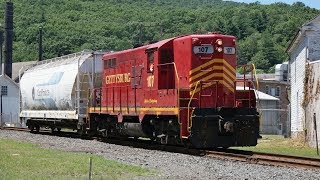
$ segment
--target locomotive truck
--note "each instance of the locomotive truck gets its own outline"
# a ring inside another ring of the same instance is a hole
[[[144,137],[163,144],[179,145],[188,144],[193,147],[203,149],[220,147],[243,146],[256,146],[259,135],[259,115],[257,111],[254,85],[251,79],[244,78],[240,80],[236,80],[236,37],[217,33],[196,35],[188,35],[171,38],[156,43],[122,51],[105,53],[102,58],[101,62],[95,57],[95,71],[91,70],[89,74],[93,83],[79,88],[82,81],[79,74],[71,79],[76,83],[68,86],[70,95],[67,99],[59,95],[62,89],[53,89],[48,92],[40,89],[49,84],[50,80],[46,83],[42,83],[31,86],[29,81],[29,86],[22,95],[22,104],[25,98],[38,105],[36,109],[41,112],[47,111],[57,114],[49,117],[45,114],[36,117],[31,113],[35,110],[21,112],[21,117],[25,118],[30,129],[46,126],[53,128],[69,127],[89,134],[100,135],[104,137],[115,137],[122,136],[139,138]],[[69,115],[59,116],[59,108],[72,109],[72,118],[66,119]],[[52,81],[63,81],[59,74],[51,74]],[[23,82],[32,77],[22,78],[21,87],[27,84]],[[34,97],[29,97],[33,91],[37,92]],[[79,109],[81,102],[87,105]],[[55,106],[49,106],[50,103],[55,103]],[[241,84],[241,89],[235,88]],[[46,107],[55,107],[50,110]],[[89,64],[94,60],[88,60]],[[47,68],[53,68],[49,64]],[[37,74],[41,71],[33,71]]]

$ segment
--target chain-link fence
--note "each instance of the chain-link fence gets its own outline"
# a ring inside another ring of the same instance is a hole
[[[288,109],[260,109],[261,121],[261,133],[264,134],[271,134],[288,136],[290,132],[290,128],[289,113]]]

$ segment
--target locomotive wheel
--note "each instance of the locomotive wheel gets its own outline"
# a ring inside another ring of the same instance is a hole
[[[190,147],[191,149],[192,145],[189,140],[184,140],[183,138],[182,143],[184,147],[189,149]]]
[[[152,136],[153,137],[149,137],[151,141],[156,141],[156,137]]]
[[[85,138],[84,137],[86,133],[85,126],[81,125],[79,129],[77,129],[77,133],[79,134],[81,138]]]

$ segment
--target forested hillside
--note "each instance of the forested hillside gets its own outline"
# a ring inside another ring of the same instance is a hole
[[[44,58],[50,58],[86,49],[120,50],[133,47],[134,44],[141,42],[147,43],[178,35],[194,33],[202,33],[210,31],[218,31],[237,36],[238,40],[238,64],[252,62],[256,64],[258,68],[266,72],[272,70],[274,64],[287,60],[286,48],[300,26],[320,13],[320,11],[307,7],[302,3],[296,3],[291,6],[283,3],[278,3],[270,5],[262,5],[258,3],[249,4],[230,2],[218,0],[100,0],[14,0],[14,50],[13,61],[24,61],[37,60],[37,39],[39,26],[43,27]],[[0,14],[3,22],[4,3],[2,3]]]

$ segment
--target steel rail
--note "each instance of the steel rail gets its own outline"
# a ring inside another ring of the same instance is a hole
[[[28,132],[31,131],[27,128],[15,127],[1,127],[0,129],[6,130],[19,131],[24,131]]]
[[[227,152],[230,150],[225,150],[227,151],[206,151],[206,156],[215,158],[233,160],[245,162],[256,164],[268,165],[286,167],[295,167],[313,169],[319,169],[320,171],[320,159],[316,158],[303,157],[297,156],[287,155],[275,154],[258,152],[246,151],[240,151],[232,150],[232,152]]]

